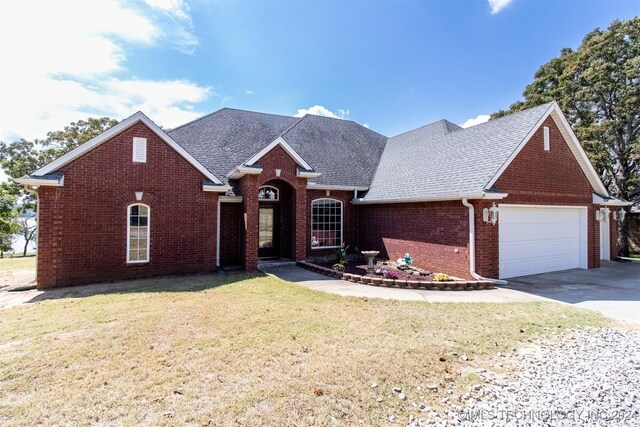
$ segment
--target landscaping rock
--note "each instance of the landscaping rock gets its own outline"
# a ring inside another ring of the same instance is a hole
[[[402,389],[399,387],[393,387],[393,391],[396,393],[401,393]]]
[[[640,332],[608,329],[574,331],[558,344],[551,345],[538,341],[536,349],[522,353],[512,352],[501,357],[513,357],[518,359],[518,372],[510,379],[488,378],[481,368],[475,371],[486,377],[486,383],[472,386],[469,392],[461,396],[462,406],[455,406],[443,399],[450,409],[445,411],[450,419],[445,421],[447,425],[467,422],[471,410],[476,414],[498,414],[501,418],[474,420],[481,425],[574,425],[605,426],[640,425],[640,368]],[[512,419],[503,418],[511,413]],[[448,417],[440,414],[443,419]]]

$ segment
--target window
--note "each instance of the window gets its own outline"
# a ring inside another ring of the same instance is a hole
[[[264,186],[259,188],[258,197],[259,200],[274,201],[278,201],[279,199],[279,192],[277,188],[272,186]]]
[[[332,248],[339,247],[342,242],[342,202],[332,199],[317,199],[312,201],[312,215],[311,238],[311,244],[312,248]]]
[[[127,263],[140,263],[149,261],[150,213],[150,209],[147,205],[139,204],[135,204],[128,207],[127,250]]]
[[[147,138],[133,137],[133,162],[146,163],[147,151]]]
[[[550,140],[549,127],[544,126],[546,127],[543,128],[544,140],[544,150],[546,151],[550,151]]]

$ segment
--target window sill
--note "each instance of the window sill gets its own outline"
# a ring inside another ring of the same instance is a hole
[[[145,264],[149,264],[149,261],[147,260],[145,261],[127,261],[126,264],[129,265],[136,265]]]
[[[311,249],[313,250],[320,249],[336,249],[341,247],[339,246],[319,246],[313,247],[312,245]]]

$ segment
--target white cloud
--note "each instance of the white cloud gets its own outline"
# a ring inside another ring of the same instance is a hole
[[[247,89],[246,91],[245,89],[245,95],[249,96],[254,94],[254,91],[252,90]]]
[[[488,0],[489,5],[491,8],[491,14],[497,14],[512,2],[512,0]]]
[[[160,125],[171,127],[199,116],[193,106],[214,94],[211,88],[180,79],[150,80],[126,76],[127,50],[129,46],[147,48],[164,44],[167,39],[174,39],[173,46],[183,51],[192,49],[197,41],[189,32],[191,22],[188,6],[180,1],[157,2],[152,7],[136,3],[137,10],[124,5],[115,0],[102,0],[94,2],[41,2],[36,5],[30,2],[2,2],[2,26],[0,30],[0,48],[3,54],[0,69],[0,139],[7,141],[20,137],[31,139],[44,137],[47,131],[61,128],[70,122],[91,116],[104,115],[122,119],[141,109]],[[162,24],[167,20],[176,23],[172,28]]]
[[[490,117],[490,115],[481,115],[483,114],[476,116],[475,118],[471,118],[464,122],[461,126],[462,128],[466,128],[489,121]]]
[[[336,112],[331,111],[323,106],[319,105],[315,105],[307,109],[298,109],[296,114],[294,114],[294,117],[301,117],[306,114],[310,114],[315,115],[340,119],[347,119],[350,113],[349,109],[340,109]]]

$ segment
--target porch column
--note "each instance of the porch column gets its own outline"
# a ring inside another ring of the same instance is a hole
[[[294,257],[296,261],[300,261],[306,259],[307,241],[309,233],[307,223],[308,211],[309,207],[307,205],[307,178],[296,178],[295,191],[295,250]]]
[[[244,238],[244,249],[243,266],[246,271],[251,272],[257,270],[258,256],[259,216],[258,203],[258,188],[256,175],[245,175],[240,181],[240,185],[243,198],[243,216]]]

